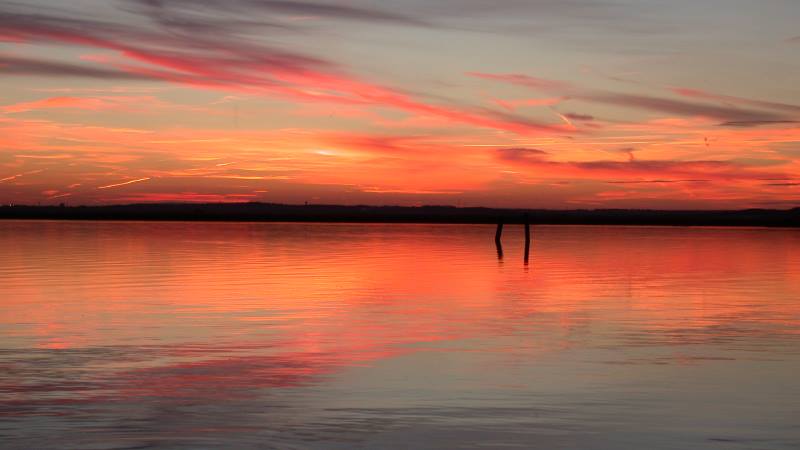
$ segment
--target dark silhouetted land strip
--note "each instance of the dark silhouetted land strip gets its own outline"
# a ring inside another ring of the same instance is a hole
[[[445,206],[402,207],[394,206],[291,205],[262,203],[208,204],[180,204],[166,203],[99,206],[31,206],[17,205],[0,207],[0,219],[117,220],[221,221],[280,221],[305,222],[419,223],[523,223],[526,212],[533,224],[639,225],[702,226],[743,226],[800,227],[800,208],[785,210],[754,209],[733,211],[675,211],[608,209],[586,210],[546,210],[475,208],[461,208]]]

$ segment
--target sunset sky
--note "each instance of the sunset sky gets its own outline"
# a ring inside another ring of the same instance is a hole
[[[93,204],[165,201],[375,204],[572,208],[626,207],[647,208],[784,208],[800,206],[800,5],[797,0],[337,0],[301,1],[275,0],[0,0],[0,203]]]

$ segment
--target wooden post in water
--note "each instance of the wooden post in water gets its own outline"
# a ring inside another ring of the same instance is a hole
[[[497,250],[498,259],[503,260],[503,252],[501,240],[504,225],[502,221],[498,221],[495,237],[495,242]]]
[[[530,247],[531,239],[530,225],[529,214],[526,213],[524,217],[525,235],[524,263],[527,265],[529,262]]]

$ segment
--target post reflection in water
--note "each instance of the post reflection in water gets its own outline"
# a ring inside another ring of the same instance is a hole
[[[795,380],[800,363],[800,237],[796,230],[536,226],[537,253],[528,266],[496,263],[504,248],[491,245],[492,226],[204,223],[118,223],[0,222],[0,299],[0,437],[3,448],[265,448],[449,448],[516,446],[526,448],[797,448],[800,386]],[[506,252],[524,253],[522,239],[506,239]],[[523,227],[510,226],[508,232],[521,236]]]

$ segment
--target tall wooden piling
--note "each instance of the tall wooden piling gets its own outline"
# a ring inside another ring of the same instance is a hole
[[[501,239],[504,226],[504,222],[498,222],[495,237],[495,242],[497,246],[501,245]]]
[[[530,226],[530,222],[529,215],[526,213],[524,217],[525,235],[525,240],[524,261],[527,265],[529,261],[530,248],[531,238]]]
[[[497,250],[498,259],[503,260],[503,252],[501,240],[504,225],[502,221],[498,222],[495,237],[495,242]]]

